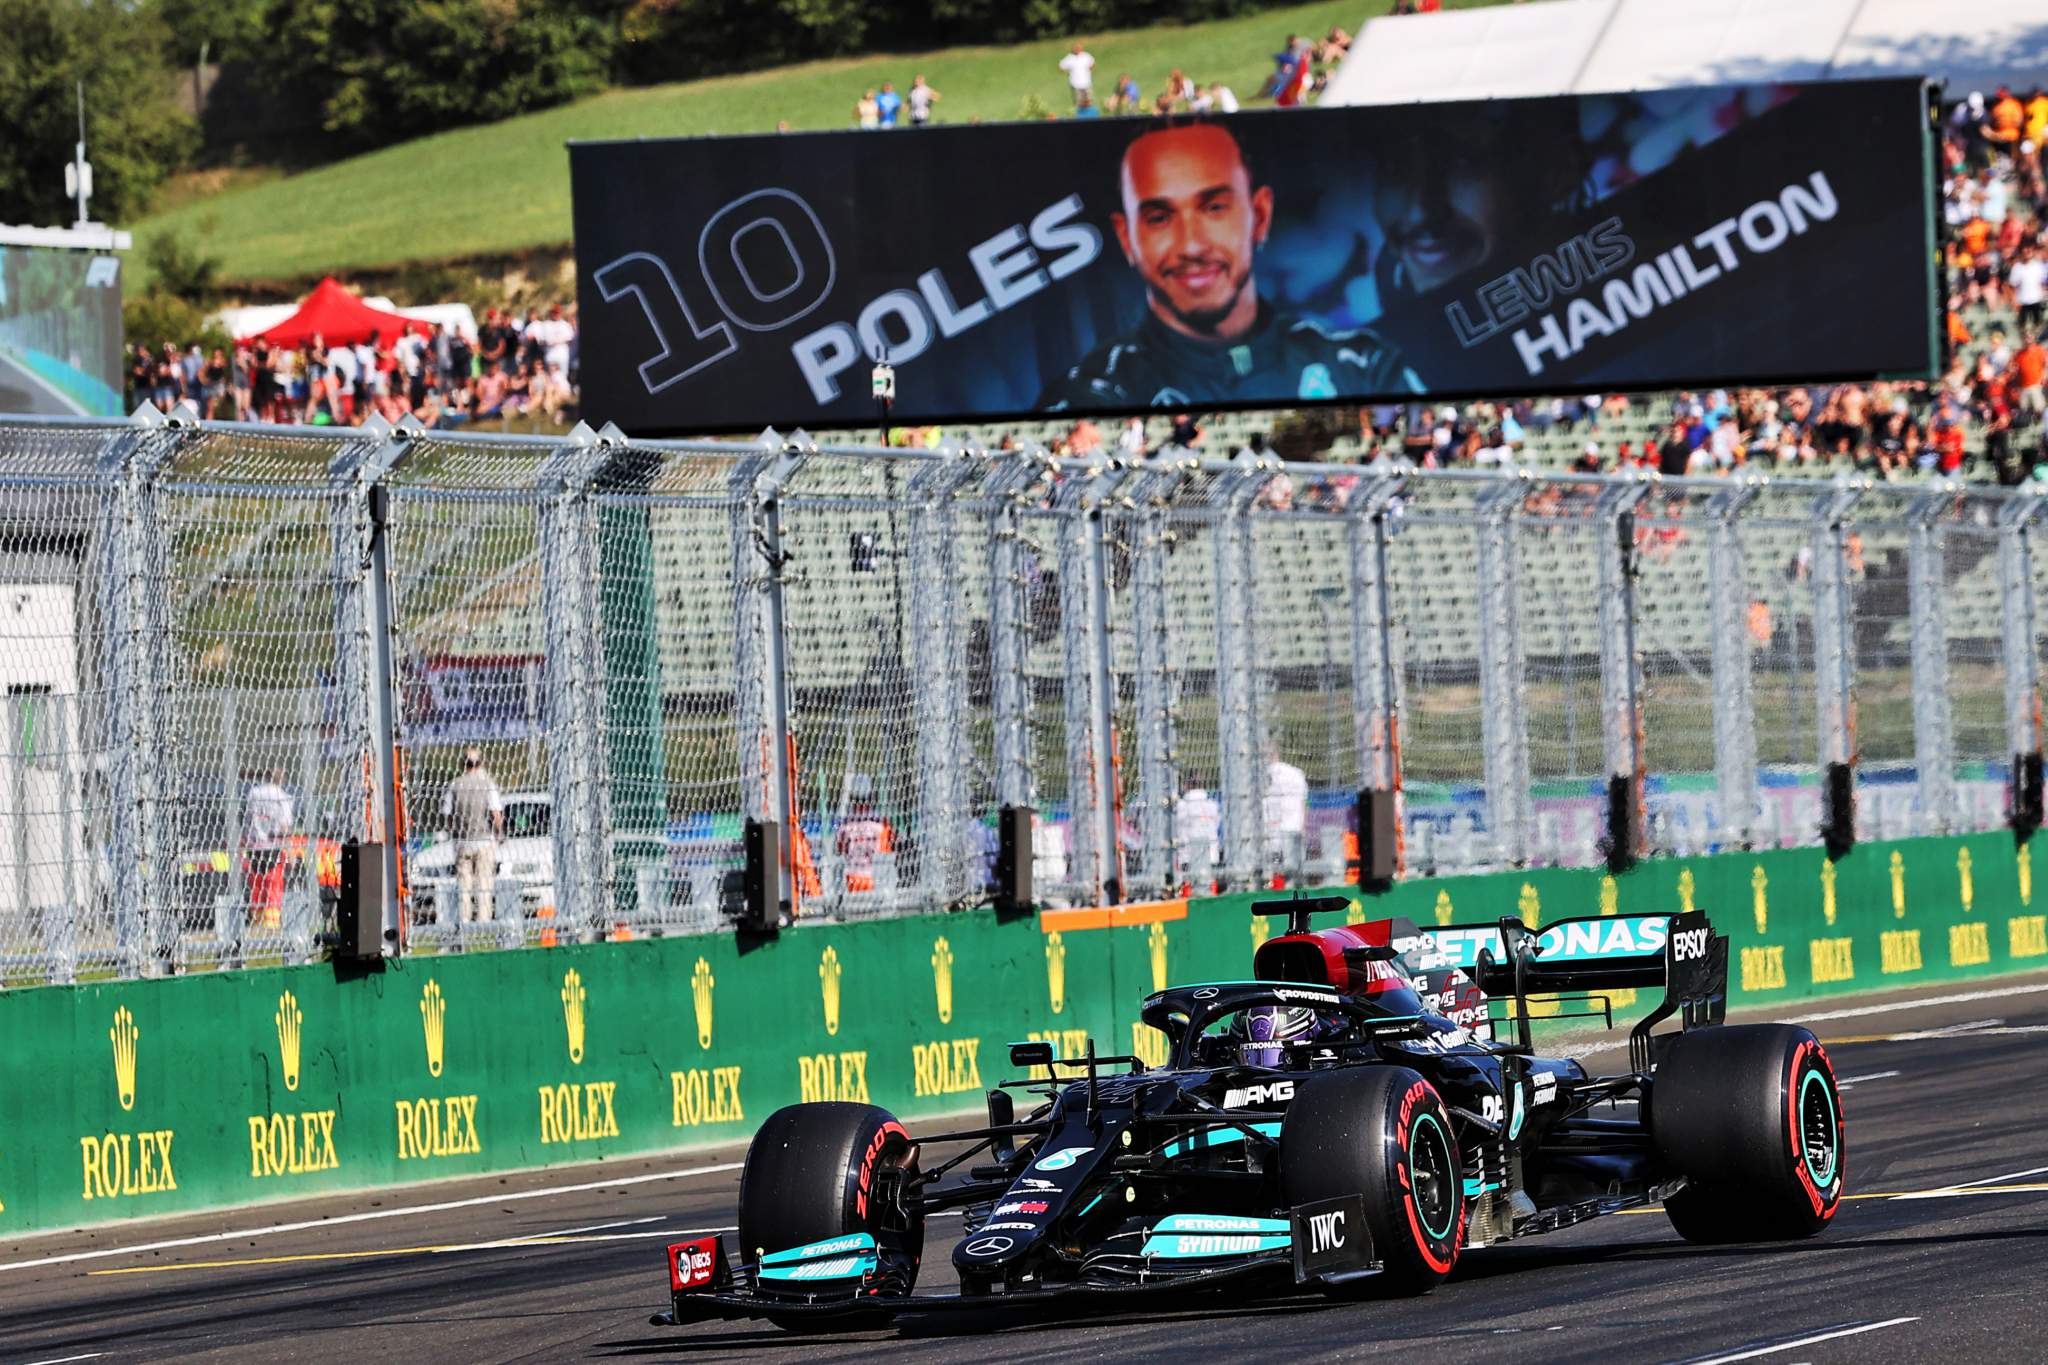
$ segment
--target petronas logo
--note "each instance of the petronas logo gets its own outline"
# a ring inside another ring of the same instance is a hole
[[[1902,854],[1895,849],[1891,854],[1889,864],[1892,900],[1895,918],[1903,918],[1905,911],[1905,875]]]
[[[585,1004],[587,993],[581,982],[580,973],[573,968],[566,972],[560,994],[564,1010],[568,1052],[572,1064],[580,1064],[585,1050]]]
[[[122,1110],[132,1110],[136,1099],[137,1077],[137,1047],[139,1031],[129,1010],[124,1006],[116,1010],[109,1036],[112,1044],[118,1099]]]
[[[821,988],[824,1022],[827,1034],[836,1036],[840,1023],[841,981],[842,969],[835,947],[827,947],[822,954],[819,972]]]
[[[1681,913],[1689,914],[1694,911],[1695,879],[1691,868],[1685,868],[1680,871],[1677,886]]]
[[[1958,850],[1957,865],[1960,882],[1959,890],[1961,905],[1965,913],[1972,912],[1974,895],[1971,852],[1966,846]]]
[[[948,940],[942,936],[936,939],[931,959],[933,969],[937,1011],[939,1020],[942,1024],[950,1022],[953,1010],[952,956]]]
[[[700,957],[696,962],[692,979],[692,993],[698,1039],[701,1048],[708,1049],[711,1045],[713,1034],[713,991],[715,980],[707,959]]]
[[[1447,926],[1452,922],[1455,912],[1451,896],[1448,891],[1439,889],[1434,908],[1434,915],[1437,923],[1441,926]]]
[[[1151,971],[1154,991],[1165,990],[1167,983],[1167,958],[1168,936],[1163,922],[1156,921],[1152,924],[1148,937]]]
[[[1601,882],[1599,902],[1599,915],[1606,917],[1615,916],[1618,912],[1618,885],[1613,875],[1604,875]]]
[[[1823,912],[1825,924],[1831,926],[1836,922],[1837,912],[1836,887],[1837,872],[1834,860],[1824,860],[1821,872],[1823,899]]]
[[[423,988],[420,1006],[423,1024],[427,1066],[430,1076],[438,1078],[443,1072],[444,1059],[446,1006],[441,990],[435,980],[430,978]]]
[[[293,994],[286,990],[279,998],[275,1019],[284,1084],[287,1091],[296,1091],[300,1082],[301,1059],[301,1030],[303,1015]]]
[[[1754,867],[1751,880],[1753,899],[1753,912],[1757,934],[1761,936],[1767,932],[1768,918],[1768,908],[1767,895],[1768,878],[1763,865],[1759,864]]]
[[[1533,929],[1540,927],[1541,906],[1539,895],[1533,885],[1525,882],[1522,886],[1518,897],[1517,910],[1518,916],[1526,927]]]
[[[1065,951],[1062,935],[1057,930],[1047,934],[1045,949],[1050,1009],[1055,1014],[1062,1013],[1066,1002],[1064,963]]]

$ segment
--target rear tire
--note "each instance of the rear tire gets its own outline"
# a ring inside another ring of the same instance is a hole
[[[742,1259],[757,1262],[761,1255],[861,1231],[876,1237],[883,1272],[894,1270],[898,1280],[887,1292],[909,1294],[914,1288],[923,1249],[924,1227],[921,1209],[913,1198],[900,1212],[875,1197],[878,1172],[895,1166],[916,1172],[917,1150],[904,1129],[888,1111],[868,1104],[818,1102],[788,1106],[769,1116],[750,1145],[740,1181],[738,1223]],[[770,1320],[787,1329],[799,1331],[834,1330],[843,1320],[771,1315]]]
[[[1817,1235],[1834,1217],[1844,1188],[1843,1114],[1832,1066],[1816,1037],[1800,1026],[1766,1024],[1713,1027],[1675,1037],[1652,1082],[1649,1109],[1653,1143],[1669,1172],[1686,1177],[1687,1184],[1665,1202],[1674,1229],[1688,1241],[1705,1244],[1798,1239]]]
[[[1336,1197],[1363,1195],[1374,1254],[1385,1267],[1380,1275],[1324,1288],[1336,1295],[1379,1292],[1409,1295],[1428,1293],[1450,1273],[1463,1242],[1465,1219],[1462,1164],[1448,1112],[1436,1090],[1417,1072],[1389,1066],[1321,1073],[1298,1080],[1281,1134],[1283,1195],[1289,1208]]]

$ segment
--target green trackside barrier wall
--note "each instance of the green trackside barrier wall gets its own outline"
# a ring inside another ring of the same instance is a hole
[[[411,960],[352,978],[323,965],[20,991],[0,995],[0,1234],[746,1138],[775,1107],[802,1099],[867,1099],[912,1117],[977,1107],[984,1087],[1007,1076],[1006,1043],[1035,1036],[1077,1054],[1091,1036],[1101,1051],[1156,1055],[1162,1039],[1136,1022],[1138,1000],[1166,982],[1244,977],[1254,945],[1280,926],[1251,918],[1247,894],[1110,911],[1063,911],[1001,924],[986,912],[797,930],[744,950],[730,935]],[[1703,908],[1732,939],[1731,1002],[1736,1008],[2048,966],[2048,916],[2034,906],[2031,852],[2002,834],[1863,845],[1832,866],[1817,849],[1653,862],[1613,879],[1596,870],[1546,870],[1405,882],[1354,912],[1445,922]]]

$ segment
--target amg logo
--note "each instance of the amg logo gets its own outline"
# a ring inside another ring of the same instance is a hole
[[[1313,1215],[1308,1219],[1312,1254],[1322,1254],[1344,1247],[1347,1239],[1344,1227],[1347,1216],[1343,1210]]]
[[[1225,1095],[1224,1108],[1233,1109],[1265,1104],[1284,1103],[1293,1100],[1296,1085],[1290,1081],[1277,1081],[1268,1084],[1229,1089]]]
[[[1681,962],[1706,958],[1711,932],[1705,929],[1678,932],[1672,936],[1674,962]]]

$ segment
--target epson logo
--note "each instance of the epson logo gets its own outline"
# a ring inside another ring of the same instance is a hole
[[[1263,1104],[1284,1103],[1293,1100],[1295,1092],[1295,1084],[1291,1081],[1276,1081],[1271,1083],[1231,1089],[1226,1092],[1224,1104],[1225,1109],[1233,1109]]]
[[[1704,959],[1707,955],[1711,932],[1707,929],[1679,931],[1672,936],[1674,963],[1698,959]]]

